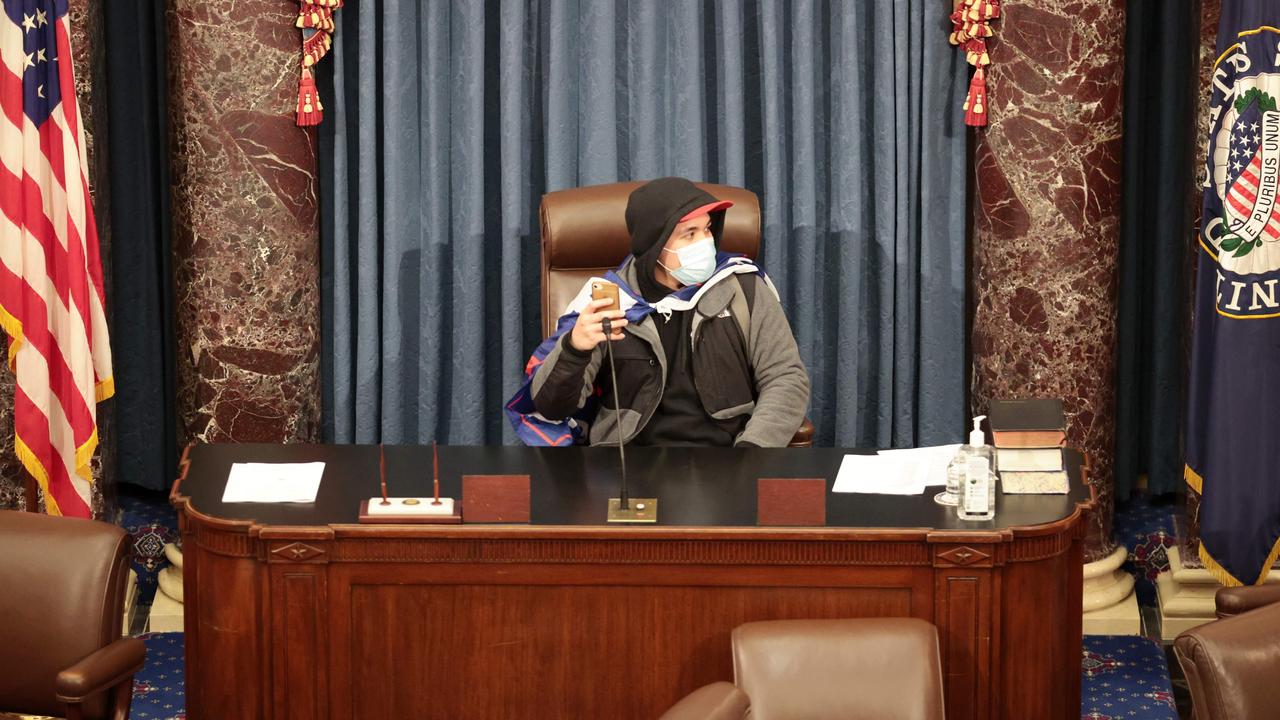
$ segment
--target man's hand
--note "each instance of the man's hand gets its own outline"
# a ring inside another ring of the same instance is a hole
[[[607,317],[611,319],[611,340],[621,340],[624,336],[620,330],[628,324],[621,310],[600,311],[605,307],[612,304],[612,300],[606,298],[589,302],[571,330],[570,342],[573,347],[581,352],[589,352],[606,339],[602,325],[602,320]]]

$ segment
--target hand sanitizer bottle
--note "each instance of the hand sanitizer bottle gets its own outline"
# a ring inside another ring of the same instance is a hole
[[[980,427],[980,423],[987,416],[978,416],[973,418],[973,428],[969,435],[969,443],[961,446],[947,468],[945,491],[937,494],[934,499],[939,504],[951,506],[959,506],[963,493],[963,488],[966,471],[966,465],[968,458],[976,456],[988,457],[989,463],[992,456],[992,449],[985,444],[985,437]]]
[[[956,514],[961,520],[976,521],[990,520],[994,517],[995,505],[995,480],[993,470],[993,452],[991,447],[985,444],[985,437],[979,425],[984,416],[974,417],[968,444],[963,446],[952,466],[960,465],[954,471],[949,466],[948,475],[949,482],[954,473],[961,484]]]

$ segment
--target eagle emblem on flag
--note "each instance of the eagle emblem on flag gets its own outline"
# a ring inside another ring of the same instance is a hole
[[[1205,209],[1200,240],[1218,266],[1218,314],[1234,319],[1256,319],[1280,314],[1280,298],[1276,298],[1276,286],[1280,279],[1280,106],[1280,69],[1275,52],[1249,53],[1251,43],[1241,42],[1221,59],[1213,77],[1215,91],[1210,109],[1211,141],[1207,160]]]
[[[1223,207],[1226,214],[1229,234],[1219,238],[1219,247],[1236,258],[1246,256],[1265,242],[1273,243],[1280,239],[1280,215],[1276,209],[1277,171],[1277,157],[1280,153],[1277,137],[1280,133],[1280,114],[1273,96],[1255,87],[1249,90],[1232,105],[1237,114],[1228,137],[1228,158],[1221,171],[1225,179],[1226,190]],[[1265,143],[1261,142],[1264,136],[1269,140]]]

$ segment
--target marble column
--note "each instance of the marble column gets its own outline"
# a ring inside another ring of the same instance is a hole
[[[5,369],[0,368],[0,510],[28,510],[25,495],[25,485],[26,473],[15,453],[13,408],[15,383],[12,373]]]
[[[1112,554],[1114,407],[1117,259],[1120,199],[1124,17],[1122,3],[1106,0],[1008,0],[996,28],[988,74],[990,126],[976,132],[972,350],[973,358],[972,396],[975,410],[984,411],[991,398],[1061,397],[1066,405],[1068,443],[1089,453],[1098,501],[1086,544],[1086,563],[1103,559]]]
[[[91,0],[69,0],[70,36],[78,102],[84,129],[91,199],[95,212],[105,277],[110,257],[111,233],[106,144],[107,120],[105,87],[105,41],[102,3]],[[13,414],[14,376],[6,367],[0,370],[0,509],[23,509],[44,511],[43,496],[37,489],[34,508],[28,507],[25,489],[28,482],[28,475],[15,454]],[[112,423],[114,402],[108,400],[98,405],[99,449],[92,461],[93,484],[90,504],[94,517],[110,519],[114,514],[116,503]],[[110,321],[112,305],[110,295],[106,299],[106,312]]]
[[[206,0],[169,0],[167,4],[170,78],[170,120],[172,131],[173,227],[180,441],[316,441],[319,436],[319,266],[315,132],[295,126],[300,50],[296,0],[244,0],[234,3],[213,3]]]
[[[26,488],[27,474],[16,455],[14,432],[14,397],[15,381],[12,373],[6,368],[0,368],[0,510],[14,509],[18,510],[35,509],[27,507]]]

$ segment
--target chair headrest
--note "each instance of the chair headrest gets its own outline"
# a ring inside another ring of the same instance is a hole
[[[543,263],[547,270],[585,268],[613,268],[630,252],[630,239],[624,215],[630,193],[643,184],[642,180],[574,188],[549,193],[543,196],[540,211]],[[720,250],[742,253],[754,259],[758,255],[760,240],[760,210],[757,195],[743,188],[705,183],[695,184],[718,199],[730,200],[735,204],[726,211],[725,224]]]

